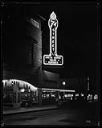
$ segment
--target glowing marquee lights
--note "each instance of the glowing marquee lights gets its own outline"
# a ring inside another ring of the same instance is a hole
[[[50,16],[50,19],[48,20],[48,24],[50,31],[50,54],[48,55],[44,55],[43,57],[43,61],[44,65],[63,65],[63,56],[61,55],[57,55],[57,35],[58,21],[56,17],[56,15],[53,11]]]

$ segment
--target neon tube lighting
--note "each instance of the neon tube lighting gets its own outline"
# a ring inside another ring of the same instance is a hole
[[[50,31],[50,51],[49,55],[44,55],[43,57],[43,61],[44,65],[63,65],[63,56],[62,55],[58,55],[57,52],[57,35],[58,21],[56,17],[56,15],[53,11],[50,16],[50,19],[48,20],[48,24]]]
[[[70,92],[75,92],[75,90],[68,90],[60,89],[56,89],[46,88],[42,88],[42,90],[50,90],[57,91]]]
[[[25,81],[21,80],[14,79],[11,79],[7,80],[2,80],[3,83],[8,82],[13,82],[11,81],[19,82],[22,86],[23,84],[28,85],[28,88],[30,85],[31,89],[38,90],[36,89],[38,88],[33,85]]]

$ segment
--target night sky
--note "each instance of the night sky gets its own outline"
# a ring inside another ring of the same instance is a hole
[[[30,4],[12,5],[12,4],[6,7],[6,19],[10,19],[12,16],[17,18],[17,17],[29,15],[33,16],[33,14],[37,14],[44,17],[46,21],[43,21],[42,32],[43,30],[43,49],[46,49],[44,50],[43,50],[45,54],[49,54],[49,33],[48,20],[51,13],[53,11],[56,13],[59,24],[57,31],[57,40],[58,54],[64,56],[64,65],[60,68],[54,68],[54,70],[58,70],[57,69],[61,72],[61,76],[64,77],[70,76],[72,75],[76,76],[92,74],[96,75],[99,58],[99,51],[98,32],[98,28],[99,14],[98,10],[97,5],[96,3],[80,3],[56,2],[52,3],[48,2],[49,3],[44,3]]]

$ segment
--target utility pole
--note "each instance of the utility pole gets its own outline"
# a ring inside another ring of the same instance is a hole
[[[89,75],[87,79],[88,80],[87,87],[88,92],[90,90],[89,85]]]

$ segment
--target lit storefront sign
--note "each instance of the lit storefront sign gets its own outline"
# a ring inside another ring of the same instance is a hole
[[[63,65],[63,56],[62,55],[58,55],[57,52],[57,35],[58,21],[56,17],[56,15],[53,11],[50,16],[50,19],[48,20],[48,24],[50,31],[50,51],[49,55],[44,55],[43,58],[43,64],[46,65]]]
[[[35,91],[38,89],[38,88],[31,84],[25,81],[21,80],[14,79],[11,79],[7,80],[2,80],[3,84],[4,87],[7,83],[7,86],[11,86],[11,87],[15,85],[22,88],[27,87],[32,90]]]

